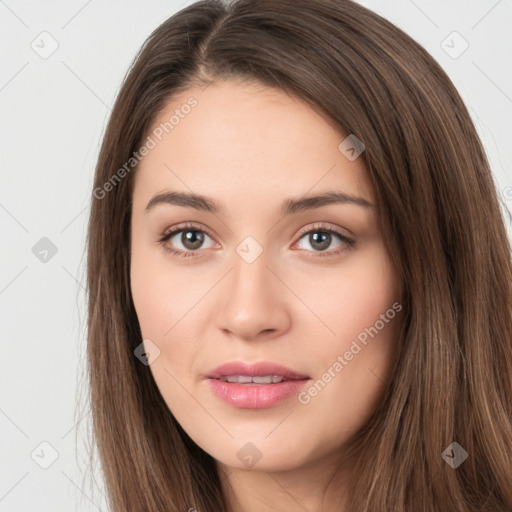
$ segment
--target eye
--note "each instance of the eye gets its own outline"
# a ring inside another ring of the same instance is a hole
[[[206,237],[213,241],[207,232],[195,225],[189,224],[174,227],[171,231],[167,231],[162,234],[158,241],[163,247],[166,250],[180,257],[195,257],[195,253],[200,249],[206,249],[202,247],[205,241]]]
[[[179,257],[195,257],[199,255],[200,249],[205,249],[214,247],[216,243],[210,244],[210,247],[204,247],[205,240],[209,239],[214,242],[211,236],[203,229],[196,225],[190,224],[176,226],[173,230],[163,232],[157,242],[167,251]],[[351,248],[355,245],[355,241],[349,238],[339,230],[328,226],[324,224],[317,224],[307,231],[303,231],[301,236],[299,242],[304,239],[313,250],[305,249],[309,252],[313,252],[322,257],[329,256],[334,256],[346,250]],[[333,243],[333,235],[339,241],[334,250],[326,251]]]
[[[312,248],[312,252],[316,252],[320,257],[337,255],[343,251],[351,248],[355,245],[355,241],[349,238],[339,230],[323,224],[317,224],[302,235],[299,241],[304,239]],[[335,249],[336,250],[326,251],[333,243],[333,236],[339,240],[339,242]]]

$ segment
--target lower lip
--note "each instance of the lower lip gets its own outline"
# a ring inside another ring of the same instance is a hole
[[[230,405],[238,408],[253,409],[259,409],[271,407],[285,400],[291,396],[298,393],[309,379],[291,380],[273,384],[244,384],[230,383],[216,379],[208,379],[212,390],[218,397]]]

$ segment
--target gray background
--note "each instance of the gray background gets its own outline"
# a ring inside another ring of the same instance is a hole
[[[0,422],[0,511],[37,511],[108,510],[100,477],[95,488],[84,480],[87,455],[86,435],[90,416],[84,399],[85,305],[83,286],[85,279],[85,236],[93,171],[107,117],[127,68],[139,47],[155,27],[189,2],[154,0],[138,2],[83,0],[45,2],[0,0],[1,72],[0,76],[1,164],[0,220],[3,240],[8,240],[9,250],[2,253],[3,262],[0,268],[0,303],[2,336]],[[435,1],[417,0],[368,0],[360,2],[405,30],[435,57],[452,79],[469,108],[487,150],[499,190],[509,209],[512,205],[511,141],[512,129],[512,41],[510,35],[512,0]]]

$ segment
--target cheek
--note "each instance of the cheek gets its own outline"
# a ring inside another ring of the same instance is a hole
[[[170,283],[166,282],[165,274],[149,258],[145,258],[144,252],[140,250],[132,253],[131,274],[131,286],[132,296],[143,338],[159,338],[161,334],[171,327],[170,323],[171,319],[166,313],[171,305],[168,303],[169,299],[169,287]]]
[[[193,306],[200,296],[205,293],[206,283],[200,279],[190,279],[190,274],[184,271],[178,266],[170,267],[169,258],[163,248],[147,247],[141,244],[132,248],[131,263],[131,293],[143,336],[161,340],[165,337],[171,337],[175,327]],[[178,328],[182,328],[184,324],[180,324]]]
[[[316,336],[315,352],[309,354],[310,360],[318,362],[316,375],[311,387],[305,389],[301,403],[319,412],[312,421],[320,428],[322,423],[331,425],[333,437],[341,424],[353,434],[366,422],[377,406],[388,381],[394,363],[401,318],[397,279],[394,267],[383,246],[378,248],[366,254],[361,253],[338,272],[332,272],[328,279],[317,281],[316,294],[309,294],[311,309],[319,312],[322,321],[329,329],[322,329],[323,334]]]
[[[317,338],[325,341],[326,353],[330,352],[327,347],[338,350],[378,321],[381,314],[385,314],[395,301],[399,300],[397,279],[395,269],[384,247],[379,244],[373,250],[363,251],[349,255],[344,263],[337,268],[330,268],[325,272],[317,273],[309,279],[297,279],[296,292],[316,315],[317,320],[314,320],[313,315],[303,315],[303,321],[309,324],[316,321],[319,327]],[[389,331],[387,323],[385,331]]]
[[[158,356],[151,363],[149,368],[165,402],[180,423],[185,422],[191,412],[190,396],[185,390],[184,386],[188,387],[188,373],[200,347],[193,341],[198,339],[197,334],[190,329],[195,324],[189,317],[193,316],[196,300],[195,295],[205,290],[196,290],[198,286],[183,277],[184,273],[177,268],[171,272],[169,266],[153,251],[138,248],[132,251],[131,272],[131,288],[133,300],[146,351],[151,352],[152,344],[158,347]],[[196,410],[193,415],[200,415],[202,410]],[[150,345],[146,340],[152,340]]]
[[[142,247],[137,247],[132,250],[131,270],[131,288],[133,300],[143,339],[148,339],[159,348],[159,356],[150,364],[150,369],[160,390],[166,395],[176,396],[176,387],[171,375],[178,379],[181,384],[188,380],[192,365],[201,349],[202,325],[199,317],[205,296],[212,285],[205,272],[199,272],[195,278],[191,278],[191,273],[178,265],[171,266],[165,251]]]

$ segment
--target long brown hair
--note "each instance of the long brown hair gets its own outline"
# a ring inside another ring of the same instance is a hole
[[[348,509],[352,512],[512,511],[512,273],[511,250],[488,160],[463,100],[443,70],[419,44],[386,20],[351,0],[242,0],[230,2],[198,1],[169,18],[145,42],[124,80],[107,127],[96,168],[88,237],[88,367],[94,433],[112,511],[228,511],[213,458],[196,445],[176,421],[158,391],[149,369],[133,355],[142,338],[130,291],[130,238],[131,200],[136,166],[130,171],[125,165],[142,144],[155,117],[176,93],[217,80],[241,79],[278,88],[307,102],[342,132],[355,134],[366,146],[362,156],[375,187],[385,240],[400,276],[404,318],[395,370],[381,405],[355,439],[358,453]],[[455,441],[469,454],[456,470],[444,461],[441,453]]]

